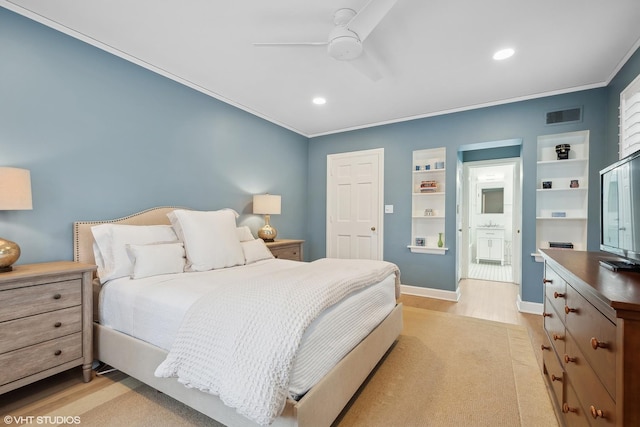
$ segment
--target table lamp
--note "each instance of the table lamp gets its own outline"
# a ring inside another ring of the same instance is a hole
[[[0,210],[32,210],[32,204],[31,183],[29,170],[9,167],[0,167]],[[0,273],[7,272],[12,270],[12,266],[18,259],[20,255],[20,248],[18,244],[12,241],[4,239],[0,237]]]
[[[265,220],[265,225],[258,230],[258,237],[262,239],[266,242],[273,242],[277,234],[277,230],[270,225],[270,214],[281,214],[281,196],[279,195],[262,194],[262,195],[253,195],[253,214],[264,214]]]

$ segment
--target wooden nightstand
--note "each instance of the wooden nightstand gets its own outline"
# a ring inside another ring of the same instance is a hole
[[[13,266],[13,271],[0,274],[0,390],[1,394],[79,365],[83,367],[83,378],[85,382],[91,381],[92,353],[92,277],[96,266],[68,261]]]
[[[278,240],[272,242],[267,242],[266,244],[274,256],[275,258],[292,260],[297,261],[303,261],[303,246],[304,240],[286,239]]]

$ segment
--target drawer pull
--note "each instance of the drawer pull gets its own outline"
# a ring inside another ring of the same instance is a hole
[[[565,306],[565,312],[566,314],[573,313],[577,313],[579,309],[571,308],[569,306]]]
[[[597,338],[593,337],[591,339],[591,345],[594,350],[596,350],[599,348],[608,348],[608,344],[605,342],[600,342]]]
[[[57,293],[53,295],[53,299],[56,299],[57,300],[61,298],[61,294]]]
[[[545,346],[543,343],[541,346],[541,350],[543,351],[547,350],[551,350],[551,347],[549,346]]]
[[[562,382],[562,377],[558,377],[553,374],[551,376],[551,380],[553,381],[557,381]]]
[[[571,357],[567,354],[564,355],[564,360],[566,364],[574,362],[572,363],[575,363],[577,360],[577,358],[573,357]]]
[[[543,278],[543,284],[552,283],[553,283],[553,280],[549,279]]]
[[[60,350],[56,350],[54,353],[55,356],[58,356],[62,354],[62,351]]]
[[[594,419],[601,418],[606,418],[604,413],[605,412],[600,409],[596,409],[592,404],[590,407],[590,411],[592,416]]]
[[[562,336],[558,334],[553,334],[552,338],[554,339],[552,340],[563,340],[563,336]]]
[[[562,410],[564,413],[574,412],[572,413],[577,413],[578,411],[578,409],[574,407],[570,407],[566,401],[563,405]]]
[[[543,317],[552,317],[552,313],[543,312]]]
[[[560,293],[556,291],[553,295],[554,295],[554,298],[564,298],[565,296],[565,294],[564,293]]]
[[[62,326],[62,323],[60,322],[56,322],[54,325],[55,328],[58,328]]]

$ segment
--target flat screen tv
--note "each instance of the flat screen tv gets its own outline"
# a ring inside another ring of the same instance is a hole
[[[629,156],[600,171],[601,207],[600,218],[600,250],[623,257],[622,262],[603,266],[616,270],[625,268],[636,269],[640,264],[640,151]]]

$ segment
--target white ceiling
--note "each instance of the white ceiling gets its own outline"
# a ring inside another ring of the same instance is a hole
[[[0,0],[3,6],[242,109],[309,137],[376,125],[606,85],[640,44],[640,0],[399,0],[363,44],[366,52],[374,53],[384,64],[384,78],[373,82],[349,64],[329,57],[325,47],[254,47],[253,42],[326,41],[333,24],[333,11],[346,7],[359,11],[369,0],[244,0],[240,1],[218,0]],[[492,59],[493,53],[504,46],[516,49],[514,57],[498,63]],[[328,99],[324,106],[313,105],[311,99],[320,94]]]

